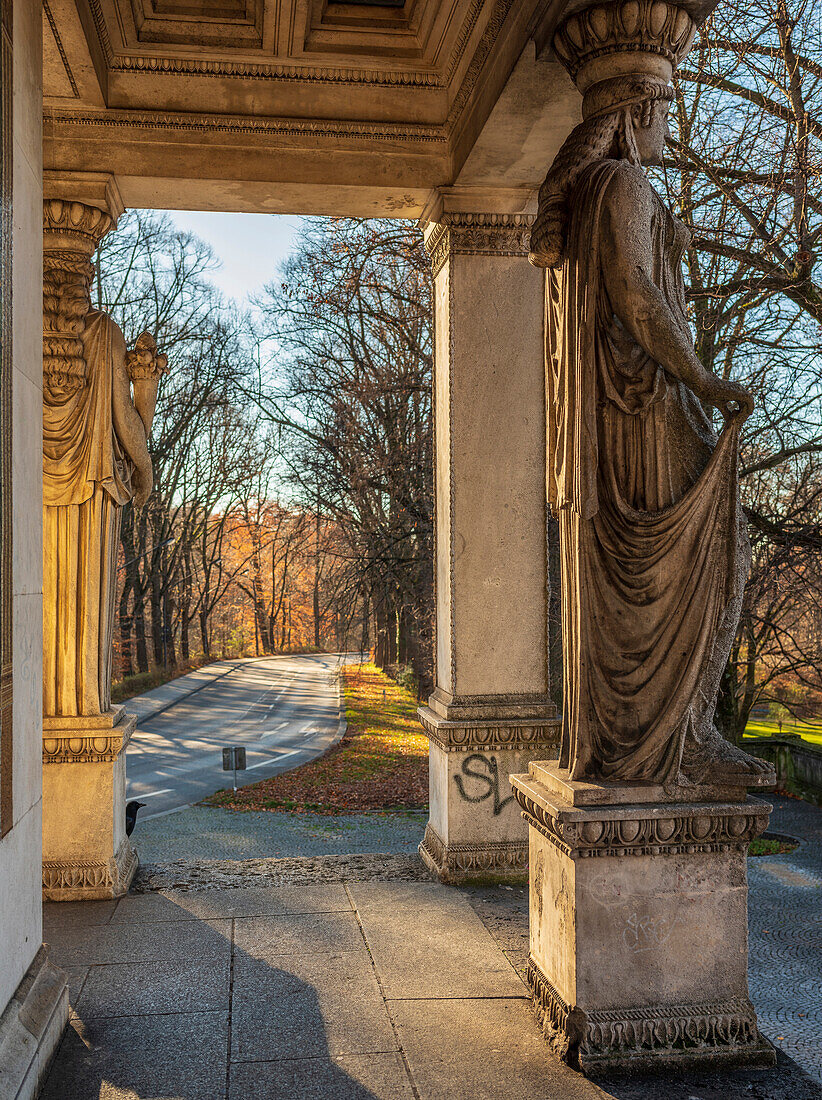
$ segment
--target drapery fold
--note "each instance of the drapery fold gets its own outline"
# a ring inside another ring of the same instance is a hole
[[[719,680],[733,635],[730,608],[740,600],[747,566],[747,539],[740,523],[737,482],[738,426],[731,422],[717,442],[703,408],[686,386],[670,376],[632,338],[614,315],[602,275],[601,227],[605,194],[622,161],[602,161],[584,173],[574,193],[565,263],[547,277],[548,500],[559,517],[563,584],[564,706],[560,761],[573,777],[669,782],[677,778],[685,735],[701,740],[712,720]],[[687,329],[680,260],[687,233],[657,200],[652,228],[654,278],[678,323]]]

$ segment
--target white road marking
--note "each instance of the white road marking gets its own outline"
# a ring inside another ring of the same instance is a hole
[[[147,798],[155,796],[173,792],[173,788],[168,788],[145,793],[141,793],[135,796],[137,799]]]
[[[252,765],[248,766],[246,770],[252,770],[268,764],[276,764],[286,758],[295,755],[302,750],[290,750],[292,751],[285,752],[274,758],[267,759]]]

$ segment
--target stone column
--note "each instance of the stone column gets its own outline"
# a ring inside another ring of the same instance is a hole
[[[125,341],[110,317],[92,309],[90,299],[91,257],[103,236],[113,228],[122,209],[112,177],[46,175],[44,198],[44,410],[43,813],[43,895],[52,900],[76,900],[119,896],[127,890],[138,861],[125,833],[125,749],[137,720],[110,702],[112,636],[120,510],[137,490],[144,495],[150,474],[145,427],[131,401],[122,397],[128,390]]]
[[[529,217],[522,201],[506,204],[513,212],[479,212],[469,197],[451,192],[438,195],[425,233],[435,281],[435,496],[436,680],[434,692],[418,714],[430,741],[430,818],[420,850],[424,862],[446,882],[524,876],[527,866],[527,831],[511,794],[508,777],[535,756],[550,754],[556,744],[557,723],[549,695],[547,652],[547,585],[543,339],[543,274],[527,264]]]

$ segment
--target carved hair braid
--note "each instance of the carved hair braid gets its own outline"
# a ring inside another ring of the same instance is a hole
[[[644,128],[650,125],[655,103],[671,99],[671,92],[656,82],[643,82],[640,89],[634,80],[631,87],[623,79],[621,83],[622,101],[598,110],[572,131],[556,156],[540,189],[538,211],[531,233],[529,261],[536,267],[559,267],[563,260],[569,211],[568,204],[571,193],[584,170],[594,162],[612,157],[639,166],[640,162],[635,139],[633,113],[635,107],[641,107],[640,125]],[[643,92],[642,98],[630,93]]]

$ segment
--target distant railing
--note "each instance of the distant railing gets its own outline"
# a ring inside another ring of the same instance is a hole
[[[745,739],[745,749],[774,764],[777,775],[777,787],[817,805],[822,805],[822,748],[804,741],[797,735],[783,734],[770,738]]]

